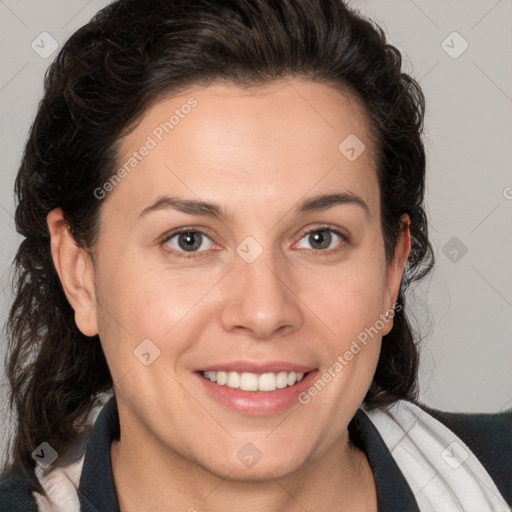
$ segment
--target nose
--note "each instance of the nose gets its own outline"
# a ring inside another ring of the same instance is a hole
[[[240,331],[258,339],[270,339],[278,330],[283,336],[286,332],[298,329],[302,325],[303,317],[300,307],[300,300],[297,296],[291,272],[287,269],[284,261],[277,265],[277,257],[269,250],[265,250],[254,262],[248,263],[238,256],[231,271],[224,285],[224,297],[221,318],[224,329],[230,332]]]

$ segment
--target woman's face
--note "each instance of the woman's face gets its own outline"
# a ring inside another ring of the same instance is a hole
[[[80,328],[90,333],[99,332],[115,384],[123,437],[192,463],[223,478],[258,479],[283,476],[321,457],[331,448],[347,441],[346,428],[370,386],[379,355],[381,339],[393,326],[383,315],[394,306],[410,241],[405,236],[399,244],[400,258],[386,265],[380,222],[380,200],[372,143],[364,115],[355,100],[327,86],[296,79],[249,92],[227,84],[196,88],[156,103],[121,144],[118,178],[95,193],[102,203],[95,269],[94,312]],[[296,383],[298,373],[306,375]]]

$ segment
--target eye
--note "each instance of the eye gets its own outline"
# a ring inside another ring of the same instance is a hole
[[[163,244],[172,250],[168,252],[175,254],[178,257],[182,257],[186,258],[197,257],[196,253],[204,251],[211,248],[213,242],[207,234],[199,230],[194,229],[182,229],[182,230],[171,233],[163,240]]]
[[[303,248],[312,249],[316,251],[331,253],[339,251],[348,241],[347,237],[337,230],[323,226],[306,232],[302,237],[300,241],[304,240],[311,245],[309,247],[305,247],[299,244],[299,248]],[[339,249],[330,250],[334,241],[334,246],[341,245]]]
[[[214,245],[212,239],[204,232],[198,229],[183,228],[166,235],[162,242],[167,252],[179,258],[190,258],[199,257]],[[327,255],[342,250],[345,245],[349,242],[348,237],[337,230],[326,226],[322,226],[308,231],[303,234],[299,242],[298,248],[304,248],[313,250],[315,255]],[[303,240],[310,244],[310,247],[303,247]]]

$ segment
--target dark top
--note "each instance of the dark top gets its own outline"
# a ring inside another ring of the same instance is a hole
[[[456,434],[473,452],[490,475],[508,505],[512,507],[512,409],[499,414],[480,414],[448,413],[432,409],[422,404],[417,404]],[[78,491],[82,512],[119,512],[110,459],[110,445],[113,438],[118,439],[120,432],[117,405],[113,396],[101,411],[89,435]],[[359,409],[347,428],[353,443],[365,453],[375,476],[379,512],[420,512],[414,495],[378,431],[364,412]],[[0,512],[37,512],[37,507],[31,492],[39,490],[38,481],[31,471],[3,475],[0,481]]]

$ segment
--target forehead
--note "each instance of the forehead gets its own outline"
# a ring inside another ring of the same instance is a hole
[[[345,189],[365,198],[368,203],[378,203],[378,188],[375,172],[374,145],[370,135],[369,123],[360,104],[354,97],[326,85],[308,81],[294,80],[273,83],[264,87],[242,88],[228,84],[216,84],[205,87],[195,87],[160,100],[147,110],[134,130],[122,140],[118,157],[118,165],[127,171],[112,195],[117,195],[122,188],[127,206],[144,208],[142,203],[168,193],[183,195],[224,203],[245,205],[249,202],[261,206],[277,201],[293,203],[311,192]]]

